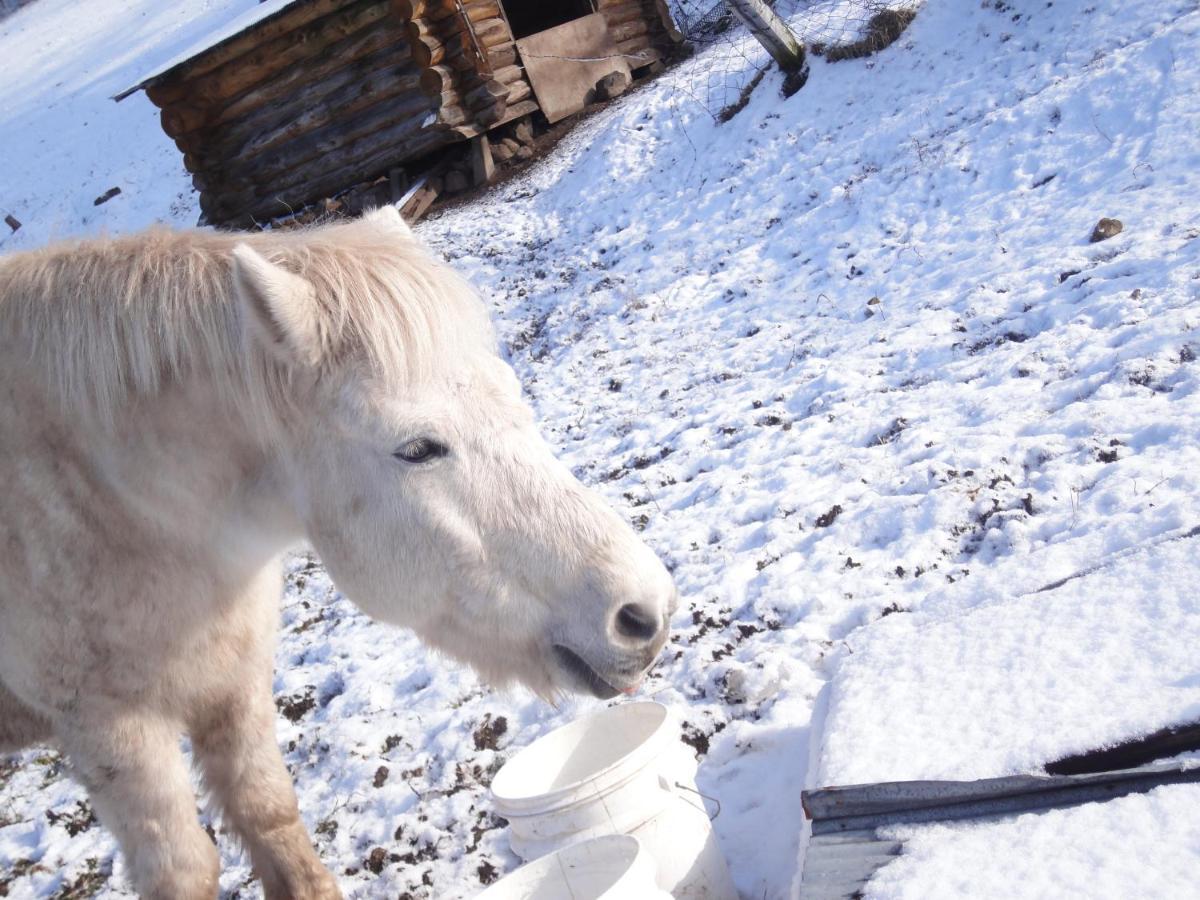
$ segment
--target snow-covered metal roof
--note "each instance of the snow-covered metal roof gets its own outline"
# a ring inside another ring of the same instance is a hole
[[[1200,768],[1190,761],[1176,761],[1120,770],[1061,776],[1018,775],[971,781],[914,781],[835,787],[803,792],[803,806],[813,825],[801,872],[800,894],[810,900],[848,900],[859,895],[873,874],[902,852],[903,842],[878,830],[897,825],[968,820],[992,820],[998,817],[1072,807],[1086,803],[1101,802],[1165,786],[1200,782]]]
[[[266,0],[256,7],[231,20],[168,61],[144,74],[136,83],[114,95],[113,99],[119,101],[146,87],[199,56],[237,37],[257,25],[275,17],[290,7],[309,0]]]

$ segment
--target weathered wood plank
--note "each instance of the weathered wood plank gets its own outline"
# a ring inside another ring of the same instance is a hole
[[[762,0],[727,0],[728,6],[738,19],[744,23],[768,51],[782,69],[787,72],[798,71],[805,65],[805,53],[795,36],[774,11]]]
[[[472,139],[470,155],[472,166],[473,182],[477,185],[485,184],[491,181],[495,171],[495,165],[488,136],[484,134]]]
[[[620,72],[631,78],[631,72],[625,57],[614,43],[603,14],[595,13],[516,41],[529,82],[543,112],[551,123],[581,110],[593,96],[596,81],[611,73]]]

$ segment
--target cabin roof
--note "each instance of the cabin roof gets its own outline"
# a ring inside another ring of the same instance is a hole
[[[291,7],[308,0],[265,0],[258,5],[217,28],[179,54],[143,75],[137,82],[114,95],[113,99],[119,101],[165,78],[182,66],[239,36],[254,27],[276,17]]]

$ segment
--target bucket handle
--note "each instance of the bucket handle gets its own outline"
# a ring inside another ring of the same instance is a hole
[[[716,812],[711,815],[709,815],[706,807],[702,804],[698,805],[683,798],[687,802],[702,812],[709,818],[710,822],[715,820],[721,813],[721,803],[717,798],[706,795],[694,788],[692,788],[677,781],[673,783],[673,787],[691,793],[695,794],[704,800],[708,800],[715,804],[716,808]]]

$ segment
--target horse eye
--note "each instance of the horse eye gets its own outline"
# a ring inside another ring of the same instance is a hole
[[[425,462],[448,455],[448,448],[430,439],[420,438],[408,442],[393,454],[397,458],[406,462],[415,464]]]

